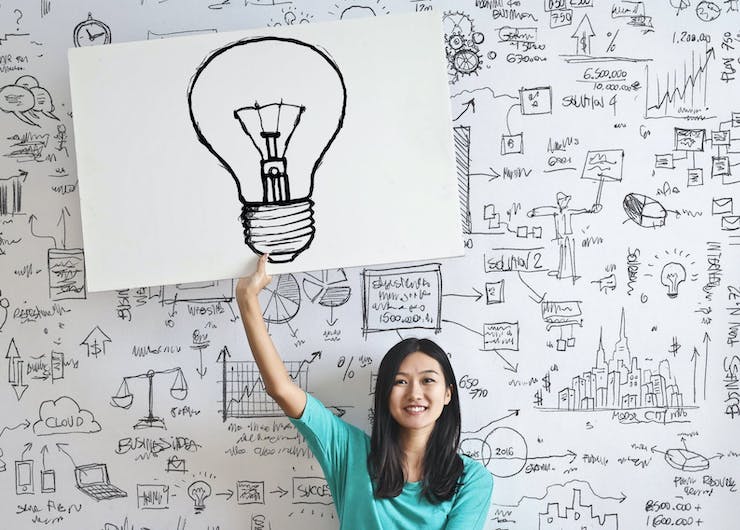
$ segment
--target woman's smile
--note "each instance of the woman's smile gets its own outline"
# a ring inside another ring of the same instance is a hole
[[[415,352],[406,356],[400,365],[395,377],[389,398],[389,406],[391,415],[402,429],[431,432],[445,405],[451,400],[451,390],[446,384],[443,371],[438,361],[423,352]]]

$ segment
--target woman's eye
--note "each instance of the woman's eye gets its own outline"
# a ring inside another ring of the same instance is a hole
[[[397,380],[393,383],[396,385],[405,384],[406,381],[404,380]]]
[[[435,379],[431,378],[425,378],[424,381],[426,383],[434,383],[435,381]]]

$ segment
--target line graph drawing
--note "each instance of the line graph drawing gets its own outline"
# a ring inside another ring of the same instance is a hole
[[[664,76],[651,73],[649,65],[645,67],[646,77],[646,97],[645,118],[679,118],[703,113],[707,108],[707,83],[709,66],[715,57],[714,48],[710,48],[703,52],[692,51],[690,58],[683,61],[682,69],[674,68],[672,72],[667,72]]]
[[[227,377],[222,383],[226,388],[227,401],[223,416],[231,418],[246,418],[283,416],[284,414],[275,401],[268,396],[263,380],[254,361],[229,361],[227,365]],[[299,361],[285,361],[286,367],[290,376],[302,389],[307,390],[308,378],[308,370],[304,363]]]
[[[244,418],[281,417],[285,415],[278,405],[267,393],[264,382],[255,361],[231,361],[228,348],[224,347],[221,351],[218,360],[222,365],[222,377],[220,382],[222,386],[222,407],[220,411],[224,422],[229,418]],[[308,367],[315,360],[321,357],[321,352],[314,352],[309,360],[293,361],[283,361],[291,379],[306,392],[308,392]]]

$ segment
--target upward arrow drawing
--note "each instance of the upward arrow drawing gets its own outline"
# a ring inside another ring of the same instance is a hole
[[[224,346],[220,352],[218,356],[217,361],[222,363],[222,421],[226,423],[227,415],[227,361],[231,356],[227,346]]]
[[[34,221],[38,218],[34,214],[30,214],[29,219],[30,231],[33,236],[39,238],[46,238],[51,239],[54,243],[53,248],[58,248],[58,244],[55,237],[50,235],[40,235],[34,232]]]
[[[590,55],[591,43],[591,39],[595,34],[588,15],[584,15],[578,25],[576,29],[570,37],[577,39],[576,55]]]
[[[464,107],[464,108],[457,117],[452,120],[456,121],[462,117],[468,110],[472,110],[473,113],[475,113],[475,100],[476,99],[472,98],[468,101],[463,103]]]
[[[62,248],[66,249],[66,240],[67,236],[66,227],[66,219],[71,215],[69,211],[65,205],[61,211],[59,219],[56,226],[62,225]]]
[[[12,338],[9,344],[6,354],[6,359],[8,359],[8,381],[15,392],[18,402],[20,400],[29,386],[23,383],[23,367],[24,361],[21,360],[14,338]]]
[[[87,353],[88,357],[92,355],[97,358],[97,356],[101,353],[105,354],[106,343],[111,341],[110,337],[100,329],[100,327],[96,325],[80,344],[87,346]]]

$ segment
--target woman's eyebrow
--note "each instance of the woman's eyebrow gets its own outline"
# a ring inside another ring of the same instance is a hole
[[[439,374],[436,370],[432,369],[427,369],[417,373],[425,374],[426,373],[433,373],[439,375]],[[409,374],[408,373],[399,371],[399,372],[396,373],[397,377],[398,375],[409,376]]]

